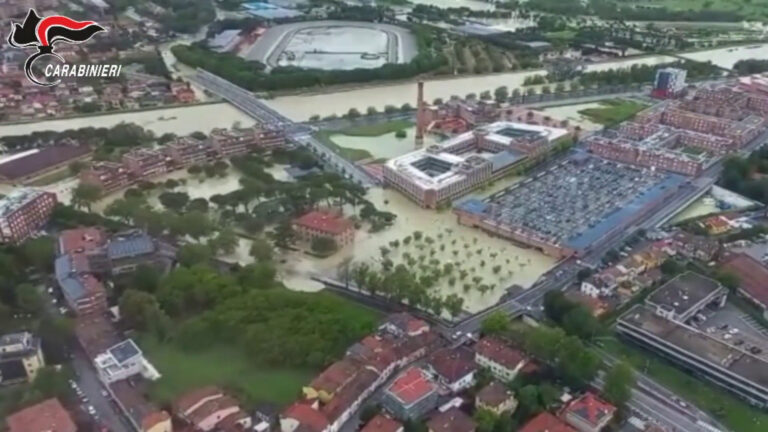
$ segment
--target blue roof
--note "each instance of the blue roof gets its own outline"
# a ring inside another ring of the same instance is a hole
[[[76,301],[84,296],[86,292],[86,289],[77,277],[72,266],[71,257],[68,255],[62,255],[55,260],[54,265],[56,278],[64,296],[71,302]]]
[[[151,253],[155,251],[155,245],[150,236],[144,232],[137,234],[131,234],[127,236],[116,236],[107,244],[107,252],[108,258],[112,260],[131,257]]]
[[[128,339],[110,348],[108,351],[115,359],[118,363],[122,364],[128,360],[142,354],[141,351],[131,339]]]
[[[585,248],[598,241],[612,230],[620,226],[628,220],[632,218],[647,205],[661,198],[681,185],[687,178],[676,174],[669,174],[666,178],[644,192],[638,195],[631,201],[623,205],[619,208],[603,216],[602,220],[593,227],[580,234],[569,239],[565,242],[568,247],[579,250]]]
[[[526,156],[523,153],[511,150],[504,150],[506,151],[499,152],[488,158],[492,163],[492,169],[494,172],[500,169],[504,168],[517,162]]]
[[[485,212],[488,206],[488,204],[477,198],[469,198],[461,202],[456,205],[455,208],[464,211],[468,213],[477,214],[481,214]]]

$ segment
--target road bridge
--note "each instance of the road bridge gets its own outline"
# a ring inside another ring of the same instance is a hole
[[[361,168],[345,159],[324,145],[312,136],[314,129],[306,125],[295,123],[257,98],[253,93],[203,69],[198,69],[194,76],[190,77],[191,81],[205,89],[221,97],[261,123],[269,127],[285,129],[287,139],[291,142],[304,146],[319,156],[324,165],[364,187],[370,187],[378,182]]]

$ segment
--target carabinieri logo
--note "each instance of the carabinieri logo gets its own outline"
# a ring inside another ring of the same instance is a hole
[[[8,42],[12,47],[19,48],[36,47],[38,52],[28,57],[24,65],[24,69],[27,77],[31,82],[43,86],[52,86],[58,84],[59,80],[52,82],[44,82],[37,79],[32,71],[33,63],[42,56],[51,55],[64,62],[63,58],[54,52],[54,44],[61,42],[77,44],[87,41],[99,32],[107,30],[93,21],[76,21],[67,17],[55,15],[43,18],[37,15],[36,10],[30,9],[22,25],[12,22],[12,30],[8,38]],[[65,64],[54,69],[50,64],[46,69],[46,76],[82,76],[87,75],[104,76],[101,69],[105,67],[110,69],[114,66],[104,65],[79,65],[70,66]],[[94,67],[99,68],[99,74],[94,74]]]

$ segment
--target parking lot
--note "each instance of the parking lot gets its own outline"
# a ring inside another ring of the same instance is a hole
[[[694,318],[694,325],[700,330],[715,338],[763,358],[768,359],[768,329],[762,328],[760,324],[731,304],[727,303],[722,309],[715,311],[707,307],[699,314],[706,318],[699,324],[695,324],[698,320]]]

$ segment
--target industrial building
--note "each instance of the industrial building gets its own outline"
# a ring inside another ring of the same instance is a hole
[[[43,148],[30,150],[11,155],[0,160],[0,182],[4,182],[20,184],[27,184],[45,175],[67,167],[70,163],[90,157],[92,151],[88,146],[78,145],[73,142]]]
[[[6,196],[0,199],[0,243],[19,244],[28,238],[46,224],[57,202],[57,196],[53,193],[24,188],[15,190]]]
[[[608,236],[625,228],[645,215],[677,190],[685,181],[684,177],[673,174],[663,174],[592,157],[585,154],[578,153],[537,175],[495,194],[487,200],[468,199],[458,204],[453,210],[461,224],[479,228],[498,236],[538,249],[548,255],[559,258],[582,254]]]
[[[720,386],[756,406],[763,408],[768,407],[768,362],[764,356],[757,356],[678,321],[671,320],[657,314],[651,307],[644,305],[636,305],[618,319],[617,330],[621,336],[639,345],[656,353],[687,370]]]
[[[446,204],[486,183],[506,175],[514,168],[531,156],[543,153],[550,149],[553,142],[568,135],[568,130],[550,127],[508,122],[497,122],[459,135],[439,144],[433,145],[390,160],[383,166],[385,184],[398,190],[421,206],[427,208],[436,208]]]

